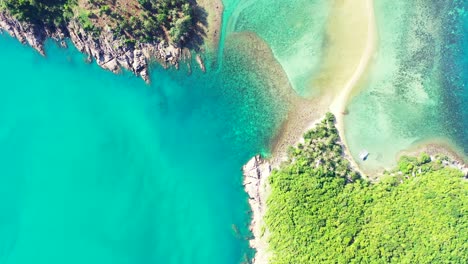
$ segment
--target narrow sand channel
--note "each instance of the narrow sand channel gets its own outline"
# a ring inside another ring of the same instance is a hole
[[[376,27],[376,23],[374,11],[374,5],[373,0],[366,0],[367,17],[368,21],[367,35],[367,39],[364,51],[357,67],[351,77],[333,101],[330,107],[330,111],[336,116],[337,127],[341,138],[345,146],[345,152],[351,162],[353,167],[361,173],[361,175],[365,176],[353,158],[346,144],[346,139],[344,131],[345,127],[344,120],[344,116],[348,102],[354,90],[363,78],[375,52],[377,40]]]

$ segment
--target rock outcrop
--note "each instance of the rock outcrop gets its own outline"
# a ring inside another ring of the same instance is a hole
[[[271,166],[269,162],[261,158],[261,156],[257,155],[250,160],[247,164],[243,166],[243,173],[244,177],[243,184],[246,191],[249,197],[249,202],[252,212],[252,220],[250,226],[250,230],[254,237],[249,241],[252,248],[256,250],[256,254],[252,262],[258,264],[267,263],[268,258],[268,254],[267,250],[268,246],[266,239],[267,235],[263,231],[263,219],[266,209],[266,200],[268,189],[267,180],[271,172]]]
[[[203,61],[199,53],[198,55],[197,53],[196,58],[196,62],[198,63],[199,67],[202,71],[202,72],[206,72],[206,69]]]
[[[4,12],[0,12],[0,30],[4,30],[24,44],[28,44],[41,54],[45,56],[44,46],[44,42],[49,37],[61,43],[61,46],[66,46],[65,38],[69,38],[79,51],[88,55],[88,61],[95,60],[97,64],[103,68],[116,73],[120,72],[122,68],[130,71],[149,82],[149,76],[148,72],[149,64],[153,61],[157,61],[166,68],[173,66],[177,69],[182,56],[181,48],[175,46],[164,42],[126,44],[121,38],[116,37],[111,30],[102,31],[99,36],[95,36],[91,33],[84,30],[82,26],[77,22],[72,20],[65,29],[57,29],[53,31],[32,24],[20,22],[15,18]],[[189,60],[192,58],[184,58]]]
[[[17,38],[20,42],[24,44],[29,44],[33,48],[39,52],[40,54],[45,55],[43,44],[48,34],[43,28],[29,24],[25,23],[21,23],[17,20],[11,16],[3,12],[0,12],[0,30],[3,30],[7,32],[13,37]]]

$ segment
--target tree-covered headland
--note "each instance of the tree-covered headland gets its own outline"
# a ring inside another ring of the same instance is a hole
[[[69,21],[76,20],[82,25],[84,29],[98,36],[101,31],[106,30],[112,31],[116,37],[124,37],[129,43],[136,42],[145,42],[166,40],[175,44],[180,44],[187,40],[194,29],[197,19],[194,15],[194,2],[187,0],[0,0],[2,9],[7,11],[19,20],[50,28],[65,28]]]
[[[19,19],[19,20],[41,25],[50,26],[59,26],[64,24],[68,20],[72,18],[72,7],[76,4],[76,0],[3,0],[2,8],[8,10],[13,15]]]
[[[289,150],[289,161],[273,172],[269,179],[272,190],[267,202],[268,207],[265,219],[266,227],[270,230],[269,242],[272,255],[271,263],[468,263],[468,181],[462,177],[461,171],[443,165],[445,157],[432,158],[423,153],[419,158],[403,157],[394,171],[387,172],[378,183],[371,183],[361,178],[350,168],[349,164],[343,156],[338,134],[334,125],[334,115],[328,114],[326,118],[315,128],[304,135],[304,142]]]

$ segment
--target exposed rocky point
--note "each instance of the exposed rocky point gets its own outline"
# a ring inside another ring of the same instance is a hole
[[[252,211],[252,220],[249,228],[253,235],[253,237],[250,241],[250,246],[256,250],[255,256],[253,259],[253,263],[259,264],[266,263],[268,259],[267,248],[267,243],[265,234],[262,233],[263,225],[263,219],[266,209],[266,200],[267,185],[266,183],[267,179],[271,173],[271,166],[269,162],[261,158],[261,156],[257,155],[247,162],[247,164],[243,166],[243,173],[244,177],[243,184],[246,191],[249,197],[249,204]]]
[[[181,48],[175,46],[164,42],[154,43],[137,43],[133,45],[127,45],[121,38],[116,38],[111,30],[103,30],[98,37],[84,30],[82,26],[77,22],[73,20],[63,29],[55,29],[52,31],[39,26],[19,21],[12,16],[4,12],[0,12],[0,30],[4,30],[24,44],[28,44],[42,55],[45,55],[44,46],[45,40],[50,37],[58,42],[62,47],[66,47],[65,39],[69,38],[79,51],[88,55],[88,62],[94,59],[99,66],[115,73],[119,73],[124,69],[128,70],[141,77],[147,82],[149,82],[149,76],[148,72],[149,64],[153,61],[157,61],[166,68],[173,67],[178,68],[179,62],[182,58]],[[184,58],[189,60],[192,58]]]

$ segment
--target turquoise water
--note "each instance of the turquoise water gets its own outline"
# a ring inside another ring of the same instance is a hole
[[[320,64],[326,43],[326,27],[327,21],[331,7],[331,1],[310,0],[274,1],[262,0],[241,0],[236,9],[229,22],[229,31],[251,31],[257,34],[268,43],[278,61],[286,73],[293,89],[300,95],[306,97],[317,95],[319,90],[317,89],[310,89],[312,79],[319,70]]]
[[[289,83],[301,95],[310,96],[307,85],[318,69],[322,50],[326,42],[325,30],[330,2],[294,0],[287,3],[258,0],[226,0],[219,63],[205,74],[195,71],[190,77],[183,71],[163,70],[156,65],[152,71],[152,85],[147,85],[129,74],[114,75],[84,61],[83,56],[73,49],[61,50],[52,42],[47,45],[48,58],[44,58],[5,35],[0,38],[0,184],[0,263],[72,263],[240,263],[253,255],[247,244],[249,215],[247,197],[242,188],[241,166],[255,153],[269,153],[269,145],[288,109]],[[412,1],[375,1],[380,40],[378,53],[366,86],[351,103],[346,121],[348,142],[355,156],[364,147],[371,152],[369,167],[392,163],[397,152],[419,141],[433,137],[447,137],[468,154],[468,81],[466,73],[468,66],[468,6],[462,1]]]
[[[468,8],[466,1],[433,0],[398,1],[382,0],[375,3],[379,43],[374,61],[369,68],[369,74],[361,91],[351,102],[348,109],[350,113],[345,119],[347,141],[354,157],[358,160],[359,153],[364,149],[368,150],[371,154],[368,161],[361,164],[365,169],[381,171],[381,167],[394,167],[398,153],[417,144],[434,138],[447,140],[466,154],[468,150],[468,108],[466,104],[468,100],[467,60]],[[253,31],[266,42],[286,73],[292,86],[299,95],[306,97],[317,95],[318,89],[310,86],[312,78],[318,75],[327,43],[327,24],[330,17],[331,1],[263,1],[237,0],[238,6],[231,14],[227,29],[233,32]]]
[[[451,3],[451,8],[447,18],[447,24],[451,26],[444,32],[444,48],[443,50],[445,55],[441,64],[445,74],[443,74],[442,81],[444,88],[444,100],[448,107],[444,108],[445,125],[452,128],[450,135],[456,145],[460,147],[465,154],[468,155],[468,74],[468,2],[462,0]]]
[[[397,153],[416,144],[435,138],[446,139],[456,145],[463,153],[468,154],[468,109],[465,105],[468,101],[467,54],[468,47],[466,37],[468,36],[467,15],[468,6],[466,1],[397,1],[384,0],[375,2],[375,6],[379,37],[378,51],[373,65],[371,65],[369,80],[359,95],[350,102],[349,114],[346,118],[346,134],[351,152],[357,160],[361,149],[367,149],[371,154],[367,162],[360,164],[371,171],[381,167],[393,167]]]
[[[105,71],[92,64],[86,64],[82,55],[72,48],[63,51],[50,41],[47,46],[47,59],[3,34],[0,38],[1,76],[0,107],[0,263],[30,264],[97,263],[239,263],[253,255],[246,240],[250,235],[247,229],[250,217],[247,199],[242,187],[241,166],[254,154],[268,151],[268,144],[284,117],[287,107],[272,85],[273,81],[264,75],[265,67],[258,71],[254,62],[245,63],[244,56],[252,56],[228,41],[222,69],[216,73],[210,69],[207,74],[196,72],[189,76],[183,71],[167,71],[155,66],[151,75],[153,82],[149,87],[141,80],[128,74],[116,75]],[[251,47],[247,48],[254,53],[259,46]]]

